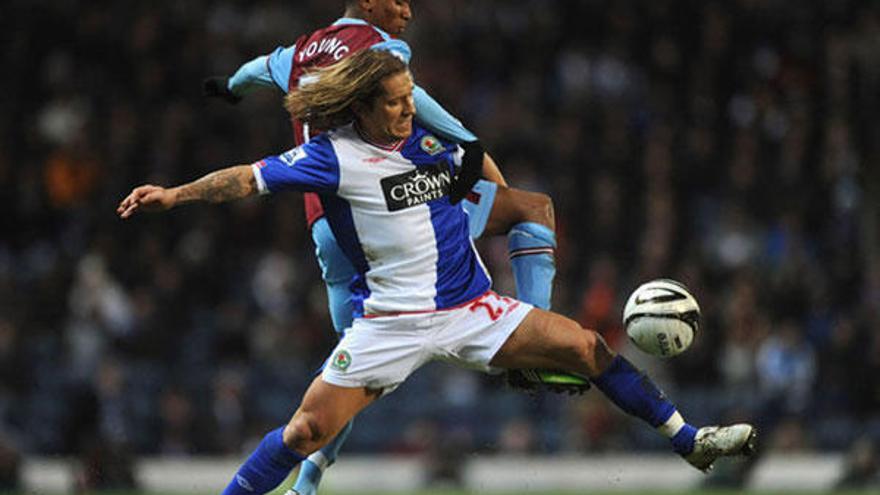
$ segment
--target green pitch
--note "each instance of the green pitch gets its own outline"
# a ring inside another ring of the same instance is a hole
[[[453,490],[422,490],[409,495],[538,495],[662,495],[803,495],[816,495],[821,492],[757,492],[722,490],[701,490],[669,492],[665,491],[618,491],[600,492],[592,491],[584,492],[570,491],[548,492],[527,491],[521,492],[493,492]],[[171,493],[145,492],[100,492],[100,495],[218,495],[216,494]],[[322,492],[322,495],[390,495],[382,492]],[[862,495],[877,494],[878,490],[866,490],[864,491],[848,491],[830,492],[838,495]],[[271,495],[283,495],[284,490],[273,491]]]

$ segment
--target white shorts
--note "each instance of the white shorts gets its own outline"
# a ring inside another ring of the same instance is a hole
[[[321,376],[325,382],[342,387],[365,387],[373,389],[382,389],[384,394],[392,391],[421,366],[433,360],[441,360],[460,366],[487,372],[497,371],[488,364],[533,307],[528,304],[490,291],[479,298],[456,308],[429,312],[358,318],[334,350]]]

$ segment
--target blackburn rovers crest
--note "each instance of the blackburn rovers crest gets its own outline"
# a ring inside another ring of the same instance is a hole
[[[351,355],[348,351],[344,350],[340,350],[334,354],[331,364],[331,367],[339,371],[346,371],[350,365],[352,361]]]
[[[445,150],[437,138],[431,135],[426,135],[421,139],[420,144],[421,149],[428,154],[433,156]]]

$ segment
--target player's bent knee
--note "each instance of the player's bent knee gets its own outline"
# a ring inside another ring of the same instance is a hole
[[[522,194],[522,201],[518,202],[521,212],[522,221],[534,222],[554,229],[555,222],[553,202],[550,196],[542,193],[528,192]]]
[[[549,195],[541,193],[537,193],[537,210],[536,214],[539,219],[539,223],[541,223],[552,228],[555,226],[555,218],[554,207],[552,199]]]
[[[582,338],[582,343],[579,350],[580,358],[587,364],[589,368],[588,372],[589,376],[597,376],[603,372],[610,364],[614,358],[614,354],[610,349],[600,334],[592,330],[586,329],[580,333]]]
[[[587,374],[589,376],[597,376],[602,372],[613,357],[601,336],[595,331],[580,328],[575,332],[570,332],[570,337],[564,342],[559,350],[560,361],[571,371]]]
[[[283,442],[290,449],[303,455],[307,455],[319,449],[330,440],[327,432],[328,430],[314,413],[306,412],[298,412],[283,431]]]

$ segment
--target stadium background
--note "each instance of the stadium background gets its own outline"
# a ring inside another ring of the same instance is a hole
[[[867,1],[806,2],[777,0],[701,1],[414,1],[414,21],[404,37],[413,48],[415,79],[483,138],[513,186],[550,193],[555,201],[559,239],[554,307],[602,333],[611,344],[651,371],[694,423],[748,419],[762,426],[764,450],[771,453],[850,452],[849,483],[877,486],[875,451],[880,435],[880,252],[878,241],[880,50],[880,4]],[[19,490],[21,461],[33,455],[75,459],[80,487],[131,487],[133,460],[145,456],[242,456],[266,430],[288,418],[314,369],[333,345],[325,298],[297,194],[220,206],[196,206],[122,222],[114,216],[115,205],[136,183],[177,184],[223,166],[251,161],[291,146],[289,128],[277,93],[253,94],[236,107],[200,98],[200,80],[210,75],[229,74],[245,61],[339,17],[342,1],[207,1],[151,2],[11,0],[4,2],[0,126],[0,362],[0,489]],[[573,455],[666,452],[665,442],[647,428],[627,420],[595,392],[579,399],[524,395],[503,389],[498,379],[433,365],[361,416],[344,452],[421,455],[438,460],[437,478],[455,479],[457,456],[451,453]],[[704,329],[689,352],[666,363],[638,355],[622,337],[619,318],[625,297],[639,282],[663,275],[688,283],[704,310]],[[504,238],[481,241],[480,248],[502,292],[513,292]],[[735,485],[742,464],[721,472]]]

